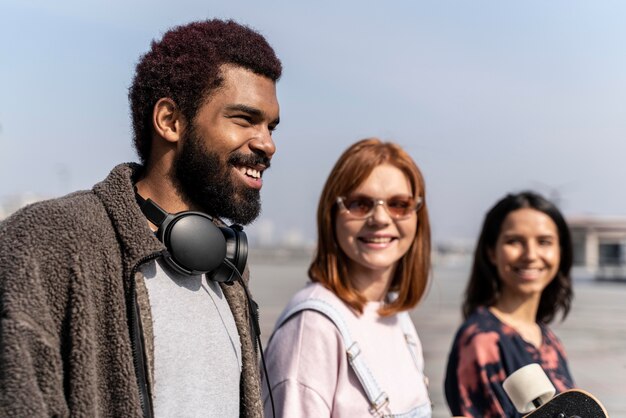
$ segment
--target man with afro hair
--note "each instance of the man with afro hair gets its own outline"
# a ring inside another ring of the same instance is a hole
[[[263,35],[234,21],[207,20],[172,28],[139,60],[129,95],[135,143],[140,163],[118,164],[104,180],[88,190],[27,206],[0,223],[0,387],[0,416],[99,416],[142,417],[163,416],[263,417],[257,351],[251,319],[253,312],[244,287],[248,280],[245,236],[238,225],[227,228],[224,219],[245,226],[258,216],[263,175],[276,149],[271,135],[280,120],[275,86],[283,67]],[[182,222],[188,216],[194,219],[178,241],[163,232],[172,218]],[[185,243],[193,251],[207,244],[210,249],[187,260]],[[188,236],[205,239],[217,230],[217,235],[198,245],[185,242]],[[217,257],[218,263],[204,269],[207,259]]]

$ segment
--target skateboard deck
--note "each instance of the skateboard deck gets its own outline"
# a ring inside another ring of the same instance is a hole
[[[608,418],[608,413],[602,404],[592,395],[584,390],[576,389],[571,389],[555,396],[547,402],[525,416],[527,418]]]
[[[518,411],[523,414],[525,418],[608,418],[608,413],[602,404],[592,395],[584,390],[576,389],[571,389],[554,396],[557,391],[539,364],[534,363],[522,367],[511,374],[503,383],[503,388]]]

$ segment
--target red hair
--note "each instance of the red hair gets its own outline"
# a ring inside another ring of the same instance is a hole
[[[318,242],[314,258],[308,270],[309,277],[332,291],[342,300],[361,314],[367,300],[353,286],[349,278],[347,267],[349,259],[338,244],[335,229],[338,208],[336,202],[337,197],[348,195],[367,179],[376,166],[387,164],[395,166],[405,174],[411,185],[413,196],[422,198],[423,204],[417,214],[417,231],[414,241],[407,252],[398,262],[389,290],[398,293],[397,298],[380,309],[379,314],[386,316],[412,308],[420,301],[426,290],[430,268],[430,228],[425,193],[425,183],[421,172],[409,155],[397,144],[382,141],[376,138],[369,138],[357,142],[344,151],[333,168],[324,186],[319,202],[317,214]]]

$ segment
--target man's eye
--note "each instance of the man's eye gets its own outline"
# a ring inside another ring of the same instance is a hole
[[[237,115],[233,118],[244,122],[247,124],[252,124],[253,121],[251,117],[247,115]]]

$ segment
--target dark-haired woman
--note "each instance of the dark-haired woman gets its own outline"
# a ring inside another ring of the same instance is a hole
[[[510,194],[501,200],[487,213],[477,246],[471,276],[466,290],[463,311],[465,321],[457,332],[448,361],[445,385],[446,398],[452,414],[476,417],[520,417],[501,385],[507,376],[521,367],[531,363],[539,363],[559,393],[574,386],[562,344],[547,325],[560,311],[564,319],[570,308],[572,289],[570,273],[573,255],[569,230],[563,217],[554,204],[532,191],[517,194]]]
[[[374,139],[358,141],[346,150],[335,165],[323,189],[318,209],[318,247],[309,271],[311,282],[294,296],[279,320],[267,350],[269,378],[278,417],[398,417],[415,418],[432,416],[424,375],[421,345],[407,311],[415,306],[424,294],[430,267],[430,235],[423,177],[414,162],[399,146]],[[264,383],[265,415],[271,416],[271,403]]]

